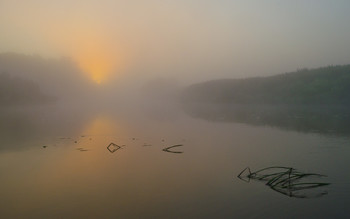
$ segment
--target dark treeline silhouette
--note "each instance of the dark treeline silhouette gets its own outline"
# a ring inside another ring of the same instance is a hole
[[[75,62],[68,58],[63,58],[53,59],[45,58],[35,55],[26,55],[14,53],[2,53],[0,56],[0,72],[1,76],[0,97],[0,105],[10,105],[14,103],[42,103],[48,100],[68,100],[87,99],[84,97],[91,96],[95,91],[95,84],[88,77],[88,75],[81,71]]]
[[[0,105],[6,105],[29,104],[37,104],[50,102],[54,100],[54,98],[43,94],[40,89],[37,83],[27,80],[15,77],[13,77],[6,73],[2,73],[0,76]]]
[[[197,84],[191,85],[184,91],[183,98],[185,102],[227,103],[252,104],[311,104],[350,105],[350,65],[342,66],[331,66],[315,69],[302,69],[295,72],[288,73],[267,77],[260,77],[244,79],[229,79],[215,80]]]

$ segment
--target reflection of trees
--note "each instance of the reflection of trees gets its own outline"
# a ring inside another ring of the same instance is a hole
[[[185,107],[186,112],[195,117],[218,122],[232,122],[245,123],[260,126],[264,126],[264,125],[303,132],[313,132],[325,134],[350,135],[350,114],[349,107],[306,106],[289,106],[285,105],[281,106],[277,105],[245,105],[223,104],[186,104]]]
[[[58,142],[49,141],[51,142],[45,141],[52,137],[59,137],[60,142],[65,139],[68,141],[73,141],[67,137],[61,138],[64,136],[70,136],[79,135],[84,124],[91,119],[88,113],[83,114],[70,108],[59,112],[50,106],[41,106],[33,107],[0,107],[0,150],[12,150],[21,149],[46,145],[50,146]]]
[[[321,178],[326,176],[324,175],[313,173],[304,173],[300,172],[293,168],[287,167],[270,167],[264,168],[254,172],[251,172],[250,168],[246,167],[237,177],[247,182],[250,182],[250,179],[267,182],[265,184],[275,191],[290,197],[301,198],[313,198],[322,196],[327,194],[326,190],[320,190],[322,186],[322,188],[331,184],[329,183],[318,182],[312,181]]]
[[[169,150],[176,147],[180,147],[184,145],[172,145],[174,146],[170,146],[163,149],[163,151],[171,153],[184,153],[181,151],[177,151]]]

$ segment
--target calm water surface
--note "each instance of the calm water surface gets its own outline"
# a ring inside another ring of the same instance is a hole
[[[350,218],[350,140],[346,132],[332,133],[319,132],[292,126],[274,125],[267,122],[257,124],[253,122],[233,121],[222,115],[218,121],[202,114],[189,113],[164,107],[155,109],[121,110],[117,108],[106,110],[93,110],[84,107],[49,107],[1,109],[0,124],[0,210],[1,218]],[[248,165],[253,170],[271,166],[284,166],[296,168],[298,171],[325,174],[321,181],[332,183],[315,192],[323,195],[304,198],[290,197],[272,190],[262,182],[252,180],[248,183],[236,177]],[[122,147],[112,153],[106,148],[112,142]],[[183,145],[169,149],[177,154],[164,151],[162,149],[174,145]]]

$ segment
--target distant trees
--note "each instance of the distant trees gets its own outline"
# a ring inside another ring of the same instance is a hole
[[[0,73],[0,106],[8,105],[25,104],[35,104],[47,102],[52,99],[45,95],[41,92],[39,86],[35,83],[28,80],[23,79],[15,77],[13,77],[6,73]]]
[[[262,77],[243,79],[227,79],[211,81],[193,85],[187,88],[183,95],[184,101],[194,101],[218,103],[260,104],[325,104],[350,105],[350,65],[342,66],[331,66],[315,69],[300,69],[295,72],[288,73],[267,77]]]
[[[95,83],[83,72],[80,70],[78,65],[72,60],[65,57],[56,59],[54,58],[46,58],[35,55],[29,55],[14,53],[0,53],[0,74],[3,72],[7,72],[13,78],[8,80],[18,84],[23,83],[27,84],[23,87],[30,88],[34,92],[36,84],[40,87],[40,91],[44,94],[50,96],[55,96],[60,101],[75,101],[79,99],[86,99],[86,97],[90,97],[96,93],[97,87]],[[14,92],[20,92],[19,85]]]

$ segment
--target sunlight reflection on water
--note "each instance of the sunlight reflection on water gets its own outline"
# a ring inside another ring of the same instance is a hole
[[[331,137],[287,131],[266,127],[258,127],[234,123],[214,123],[182,115],[175,120],[159,120],[135,114],[129,116],[114,114],[89,114],[83,115],[79,112],[69,111],[52,113],[47,115],[37,112],[8,116],[6,122],[19,121],[18,125],[22,129],[6,129],[6,125],[1,125],[1,130],[7,130],[6,141],[1,140],[0,166],[2,215],[9,217],[61,217],[70,218],[85,217],[126,218],[183,217],[187,218],[200,217],[207,218],[216,217],[245,217],[273,215],[280,218],[287,214],[294,217],[307,216],[332,216],[336,210],[340,216],[347,213],[340,207],[349,201],[336,189],[347,188],[339,186],[338,182],[349,184],[349,177],[342,174],[348,166],[349,142],[347,138]],[[330,194],[312,202],[294,201],[271,191],[258,184],[246,184],[235,177],[246,165],[256,168],[273,165],[292,166],[301,170],[318,172],[328,175],[331,182]],[[106,147],[112,143],[123,147],[112,154]],[[171,149],[184,153],[169,153],[163,149],[181,144],[183,147]],[[329,151],[321,148],[332,148],[330,157]],[[333,147],[341,143],[343,147]],[[314,208],[320,209],[315,214]]]

